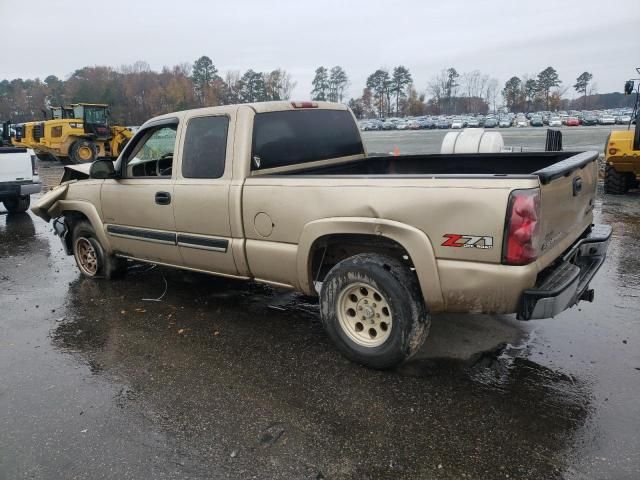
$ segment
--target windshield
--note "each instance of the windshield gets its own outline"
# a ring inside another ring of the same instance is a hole
[[[107,123],[107,115],[106,108],[100,107],[85,107],[85,116],[84,121],[89,124],[99,124],[103,125]]]

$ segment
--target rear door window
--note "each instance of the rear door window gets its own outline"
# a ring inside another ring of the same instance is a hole
[[[253,134],[252,170],[264,169],[355,155],[364,153],[362,144],[357,126],[350,112],[345,110],[326,110],[306,109],[300,110],[260,113],[255,115]]]
[[[227,139],[229,120],[226,116],[193,117],[188,123],[185,138],[182,159],[182,176],[186,178],[218,178],[223,175],[225,167]]]

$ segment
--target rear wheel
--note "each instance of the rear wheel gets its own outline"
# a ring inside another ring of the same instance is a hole
[[[73,228],[72,245],[72,249],[75,261],[81,273],[88,278],[104,277],[102,278],[113,279],[121,277],[125,274],[127,269],[126,260],[117,257],[113,255],[108,255],[97,237],[93,228],[89,222],[85,221],[81,221]]]
[[[26,196],[14,197],[4,200],[3,203],[5,207],[9,213],[22,213],[27,211],[30,205],[30,196]]]
[[[379,254],[359,254],[344,260],[333,267],[324,280],[320,296],[321,317],[324,328],[342,354],[351,360],[376,369],[391,368],[404,362],[419,350],[429,332],[430,320],[415,273],[399,261]]]
[[[56,159],[54,156],[47,153],[36,153],[36,157],[41,161],[55,161]]]
[[[605,193],[616,195],[624,195],[629,189],[628,176],[624,173],[618,172],[613,165],[606,165],[605,172],[605,179],[604,181]]]
[[[98,151],[98,148],[94,142],[84,139],[80,139],[72,144],[69,150],[69,158],[71,162],[77,164],[86,163],[90,163],[96,160]]]

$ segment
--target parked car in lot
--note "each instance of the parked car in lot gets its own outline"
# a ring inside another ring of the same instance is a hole
[[[561,127],[562,125],[562,121],[560,117],[554,116],[549,118],[548,126],[551,127]]]
[[[26,212],[30,205],[30,195],[38,193],[42,190],[42,184],[38,175],[36,155],[34,151],[30,149],[13,147],[9,146],[5,147],[0,146],[0,200],[9,213],[19,213]]]
[[[520,127],[520,128],[529,126],[529,124],[526,118],[527,117],[521,116],[523,117],[517,117],[515,121],[515,123],[516,127]]]
[[[607,115],[602,115],[599,119],[599,124],[604,125],[614,125],[616,122],[615,117],[611,115],[605,114]]]
[[[510,118],[506,117],[502,117],[504,118],[500,118],[498,126],[500,127],[498,128],[508,128],[512,126],[512,122]]]
[[[620,115],[615,118],[616,122],[616,124],[627,125],[631,120],[631,115],[625,114],[621,115]]]
[[[574,117],[568,117],[565,123],[566,126],[579,126],[580,124],[578,118]]]
[[[82,276],[111,279],[126,273],[127,259],[266,283],[319,297],[321,322],[338,349],[350,359],[375,368],[389,368],[406,360],[420,348],[429,330],[430,314],[438,312],[517,313],[520,319],[548,318],[594,295],[588,284],[605,259],[611,228],[592,225],[597,179],[597,152],[546,152],[518,154],[367,156],[354,117],[345,105],[321,102],[269,102],[215,107],[166,114],[147,121],[126,146],[116,163],[103,159],[90,165],[67,166],[62,184],[42,197],[33,208],[35,214],[52,223],[68,255],[73,255]]]
[[[453,129],[460,129],[464,128],[464,121],[460,118],[454,118],[451,123],[450,128]]]
[[[498,121],[493,117],[488,117],[490,118],[486,118],[484,122],[484,128],[494,128],[498,126]]]
[[[476,118],[471,118],[467,120],[467,124],[466,127],[469,128],[479,128],[480,126],[480,121]]]
[[[439,119],[437,123],[437,128],[440,129],[449,129],[450,125],[449,121],[446,119]]]
[[[598,124],[598,119],[596,116],[592,115],[584,115],[582,124],[585,126],[593,126]]]
[[[533,127],[543,127],[544,125],[543,119],[542,116],[539,116],[535,115],[531,117],[530,124]]]

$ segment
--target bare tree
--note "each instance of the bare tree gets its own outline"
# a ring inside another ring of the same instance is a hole
[[[485,89],[484,97],[487,103],[492,109],[493,113],[497,111],[497,99],[499,95],[499,84],[498,80],[494,78],[490,78],[487,82]]]
[[[431,102],[434,106],[437,114],[442,112],[444,100],[446,96],[448,81],[448,77],[447,70],[442,70],[430,80],[427,86],[427,90],[431,96]]]

